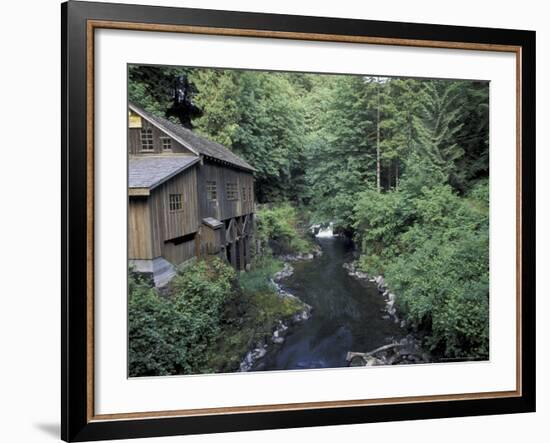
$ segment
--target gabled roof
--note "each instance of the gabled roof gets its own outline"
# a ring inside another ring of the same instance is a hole
[[[173,154],[169,155],[159,155],[131,156],[129,160],[128,177],[129,175],[129,188],[144,188],[150,190],[158,186],[189,167],[200,161],[199,157],[183,154]]]
[[[129,102],[129,108],[170,136],[187,148],[198,155],[198,154],[228,163],[239,168],[253,172],[254,168],[249,164],[238,156],[222,145],[198,135],[192,131],[180,125],[174,123],[164,118],[156,116]]]

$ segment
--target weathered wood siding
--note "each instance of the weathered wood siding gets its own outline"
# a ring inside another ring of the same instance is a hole
[[[146,120],[141,117],[141,124],[142,128],[134,127],[128,128],[128,141],[129,153],[132,155],[136,155],[140,154],[142,155],[168,153],[187,153],[191,155],[195,155],[189,150],[174,139],[170,137],[172,149],[170,150],[163,150],[161,137],[169,137],[168,135]],[[153,144],[154,150],[152,151],[142,151],[141,132],[142,129],[152,129]]]
[[[149,259],[153,258],[152,238],[151,227],[151,219],[147,197],[133,197],[129,199],[128,216],[128,253],[130,259]]]
[[[152,190],[150,198],[150,204],[152,231],[153,253],[155,257],[162,255],[162,246],[166,241],[187,235],[196,232],[199,227],[199,210],[197,196],[197,174],[196,167],[192,167],[178,175],[172,179]],[[170,211],[169,202],[169,194],[181,194],[183,210],[179,211]]]
[[[151,190],[149,196],[130,197],[128,217],[129,259],[154,259],[161,256],[176,265],[198,255],[225,255],[237,269],[244,269],[250,260],[250,243],[253,239],[254,183],[253,173],[204,157],[200,163],[175,176],[158,187]],[[177,153],[196,155],[159,128],[137,114],[130,112],[128,135],[128,150],[131,155],[153,155]],[[151,129],[153,150],[142,150],[141,129]],[[221,228],[215,230],[201,224],[205,217],[212,217],[224,222]],[[182,210],[170,210],[170,194],[180,194],[182,203]],[[164,149],[162,139],[167,137],[171,138],[171,150]],[[214,182],[216,199],[208,191],[209,184],[211,192]]]
[[[219,220],[224,220],[235,217],[254,212],[254,181],[253,176],[250,172],[242,171],[206,160],[199,167],[199,199],[201,218],[209,217],[213,217]],[[227,197],[227,183],[232,183],[236,184],[237,194],[237,199],[231,201]],[[214,202],[208,198],[207,187],[207,182],[215,182],[217,198]]]
[[[223,230],[221,228],[213,229],[207,226],[203,225],[201,229],[201,255],[218,255],[221,250],[222,238],[222,234]]]
[[[162,253],[163,257],[174,265],[178,265],[191,258],[196,255],[196,245],[195,238],[191,238],[179,244],[176,244],[170,241],[166,242],[162,245]]]

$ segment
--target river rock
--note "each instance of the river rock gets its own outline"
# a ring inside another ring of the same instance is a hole
[[[362,280],[369,280],[369,275],[365,272],[358,270],[357,269],[355,262],[350,262],[352,263],[345,263],[342,265],[343,267],[346,271],[348,275],[357,279]]]
[[[279,281],[285,278],[289,277],[294,273],[294,269],[292,265],[288,263],[285,262],[282,270],[276,273],[273,278],[274,281]]]
[[[295,314],[292,318],[292,323],[299,323],[307,320],[312,317],[311,316],[312,308],[311,306],[306,304],[305,309],[301,312]]]
[[[373,357],[369,357],[371,356],[364,358],[365,362],[365,366],[379,366],[384,364],[384,362],[380,359]]]
[[[273,333],[273,337],[276,338],[277,338],[281,337],[285,335],[288,329],[288,326],[284,323],[281,321],[279,321],[278,324]]]
[[[322,255],[322,251],[320,250],[321,249],[317,250],[314,249],[313,253],[306,253],[288,254],[279,256],[280,259],[286,262],[301,261],[307,261],[312,260],[316,257]]]
[[[352,367],[365,366],[365,362],[362,357],[356,356],[355,358],[354,356],[350,362],[350,366]]]
[[[256,347],[252,350],[247,353],[240,364],[240,369],[239,367],[240,372],[246,372],[250,370],[258,360],[262,359],[267,353],[266,346],[264,343],[258,343]]]
[[[253,352],[253,355],[256,360],[262,358],[266,355],[267,352],[265,348],[263,347],[258,347],[260,348],[256,348]]]

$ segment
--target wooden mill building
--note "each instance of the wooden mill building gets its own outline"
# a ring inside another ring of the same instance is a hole
[[[149,113],[134,104],[129,104],[128,143],[129,154],[128,175],[129,200],[128,215],[128,253],[129,263],[135,271],[151,275],[157,287],[166,284],[175,274],[176,266],[193,257],[216,255],[226,258],[237,270],[245,269],[250,260],[254,218],[254,169],[242,159],[220,144],[207,139],[182,126]]]

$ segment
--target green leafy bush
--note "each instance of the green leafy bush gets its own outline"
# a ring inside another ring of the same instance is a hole
[[[269,256],[263,256],[256,259],[250,272],[241,272],[238,277],[231,266],[219,259],[195,261],[182,266],[170,284],[169,294],[164,296],[137,275],[130,271],[129,284],[129,376],[155,376],[236,371],[245,354],[254,344],[269,337],[276,322],[290,317],[304,308],[304,304],[296,299],[279,297],[271,280],[274,274],[282,268],[282,262]]]
[[[205,372],[206,352],[220,332],[224,304],[232,297],[232,288],[236,283],[233,269],[218,259],[207,261],[200,261],[183,268],[180,274],[173,279],[171,295],[162,298],[155,289],[149,287],[136,276],[130,273],[129,296],[129,370],[131,376],[183,374],[188,373]]]
[[[460,197],[447,185],[423,187],[417,195],[407,191],[406,183],[402,191],[383,194],[370,191],[362,193],[355,209],[357,235],[362,241],[362,255],[359,261],[361,267],[372,274],[383,273],[389,288],[397,294],[397,304],[402,316],[408,320],[413,326],[426,333],[426,344],[433,352],[449,358],[487,358],[489,350],[489,234],[488,181],[482,181],[464,197]]]
[[[178,327],[181,323],[180,315],[167,304],[165,300],[160,297],[156,290],[148,286],[142,279],[131,273],[129,280],[128,316],[129,338],[129,376],[158,375],[167,375],[176,373],[181,362],[186,360],[185,347],[179,342],[184,341],[183,334],[178,333]]]
[[[252,264],[250,271],[239,274],[239,283],[244,294],[249,295],[260,293],[272,292],[274,288],[271,280],[274,275],[284,267],[282,261],[267,255],[256,257],[256,258]]]
[[[257,224],[257,238],[264,244],[269,245],[274,254],[285,254],[304,253],[311,252],[313,248],[313,243],[305,231],[305,222],[300,219],[300,214],[297,208],[288,203],[284,203],[274,206],[264,206],[259,209],[256,216]]]

